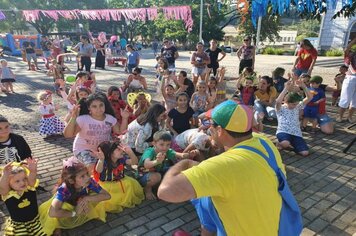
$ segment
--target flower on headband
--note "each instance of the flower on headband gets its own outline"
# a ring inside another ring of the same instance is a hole
[[[75,157],[73,156],[67,159],[68,160],[63,160],[63,167],[66,168],[75,167],[79,164],[82,163]]]
[[[44,91],[39,93],[37,97],[38,100],[41,101],[46,101],[51,95],[52,97],[52,92],[50,90],[46,90]]]

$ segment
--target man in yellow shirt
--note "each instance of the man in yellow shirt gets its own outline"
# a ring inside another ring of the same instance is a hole
[[[219,142],[224,146],[225,152],[200,163],[189,160],[182,160],[170,169],[165,176],[158,190],[158,197],[168,202],[180,202],[193,199],[192,202],[196,209],[202,226],[202,235],[266,235],[277,236],[280,232],[280,218],[282,206],[282,198],[279,192],[279,177],[266,159],[274,159],[274,164],[278,171],[285,173],[280,154],[271,141],[261,135],[252,134],[252,120],[253,112],[248,106],[240,105],[232,101],[226,101],[217,106],[211,113],[212,123],[210,130],[213,139]],[[299,208],[295,202],[297,210],[297,218],[300,218]],[[296,232],[291,235],[299,235],[300,232]],[[300,225],[297,231],[302,229]]]

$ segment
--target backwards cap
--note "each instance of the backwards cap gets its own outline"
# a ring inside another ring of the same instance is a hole
[[[249,131],[252,127],[253,115],[253,111],[249,106],[238,104],[231,100],[227,100],[208,112],[207,116],[211,118],[216,124],[220,126],[226,130],[235,132],[239,133],[243,133]]]

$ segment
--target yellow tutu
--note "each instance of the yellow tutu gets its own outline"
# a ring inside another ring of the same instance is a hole
[[[124,207],[131,208],[141,203],[144,198],[144,193],[142,188],[138,181],[131,177],[126,176],[119,181],[98,181],[99,185],[111,195],[111,199],[106,201],[100,202],[98,206],[103,207],[106,212],[117,213],[122,211]]]
[[[52,235],[56,228],[67,229],[71,229],[82,225],[90,220],[94,219],[98,219],[106,223],[106,213],[104,208],[100,207],[100,203],[90,203],[90,209],[91,209],[89,213],[85,215],[78,215],[74,217],[66,218],[55,218],[49,217],[48,213],[54,196],[52,198],[40,205],[39,209],[40,219],[41,223],[43,227],[43,231],[48,235]],[[70,211],[74,211],[75,207],[69,203],[63,202],[62,209]]]

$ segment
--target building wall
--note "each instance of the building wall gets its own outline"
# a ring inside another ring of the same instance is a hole
[[[354,22],[356,22],[356,16],[351,18],[347,18],[339,17],[333,20],[332,17],[337,11],[337,9],[341,9],[341,1],[339,1],[335,10],[328,10],[322,22],[322,26],[320,34],[319,48],[323,50],[327,50],[331,48],[344,48],[347,44],[349,33]]]

